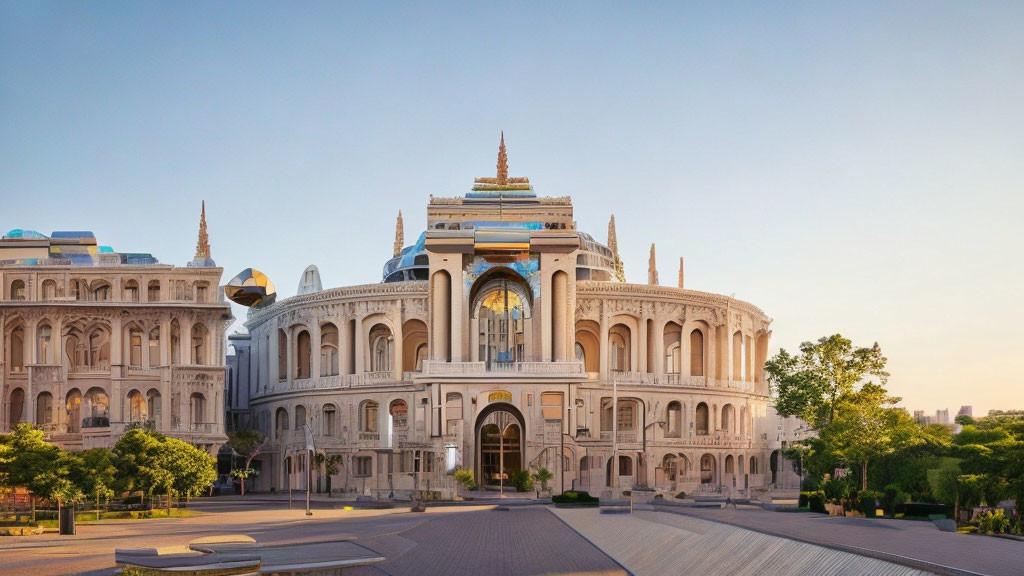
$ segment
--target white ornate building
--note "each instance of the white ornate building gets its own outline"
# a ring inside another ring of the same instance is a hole
[[[686,289],[680,287],[625,283],[611,220],[607,247],[576,228],[570,197],[538,198],[526,178],[509,178],[503,141],[496,178],[478,178],[465,197],[430,198],[425,232],[410,246],[404,246],[401,220],[396,231],[395,257],[385,265],[383,283],[321,290],[315,268],[306,270],[299,295],[249,312],[247,336],[232,341],[249,363],[236,397],[247,400],[252,424],[268,436],[257,489],[303,488],[306,464],[302,426],[311,427],[317,450],[341,456],[341,472],[332,478],[333,489],[383,496],[418,489],[450,489],[444,465],[445,446],[453,445],[462,466],[473,470],[479,484],[496,487],[517,470],[546,468],[554,473],[554,490],[577,488],[604,495],[633,486],[653,486],[666,492],[758,489],[772,483],[769,461],[776,439],[774,422],[768,430],[769,391],[762,368],[767,356],[771,320],[757,306],[725,296]]]
[[[2,431],[9,431],[17,422],[29,422],[44,430],[49,440],[71,450],[112,446],[128,425],[146,426],[215,451],[224,441],[223,400],[225,376],[224,334],[233,317],[218,288],[222,270],[211,261],[203,206],[196,257],[186,268],[161,264],[149,254],[116,253],[108,247],[98,245],[92,232],[55,232],[48,237],[33,231],[13,230],[0,240],[0,388],[3,394]]]

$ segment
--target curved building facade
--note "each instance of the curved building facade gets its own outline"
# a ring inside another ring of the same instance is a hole
[[[304,425],[311,429],[316,451],[338,457],[338,472],[329,479],[333,490],[385,497],[415,490],[451,490],[446,464],[454,457],[461,467],[473,470],[478,484],[498,489],[518,470],[549,469],[555,492],[576,488],[607,495],[639,485],[667,492],[730,491],[743,494],[770,485],[769,390],[762,367],[767,357],[771,319],[756,306],[725,296],[676,287],[624,283],[612,224],[607,245],[576,229],[571,199],[538,197],[526,178],[508,178],[502,143],[496,178],[477,178],[471,191],[462,197],[429,199],[426,230],[412,246],[401,247],[402,230],[396,234],[396,249],[379,284],[318,290],[250,311],[247,337],[235,341],[245,346],[247,396],[252,424],[267,435],[257,489],[304,488],[307,465]],[[324,468],[313,465],[323,488]]]

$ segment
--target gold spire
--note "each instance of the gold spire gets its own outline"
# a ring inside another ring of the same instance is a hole
[[[618,281],[625,283],[626,281],[623,264],[620,258],[618,250],[617,239],[614,214],[612,214],[608,226],[608,248],[612,251],[613,261],[613,267],[615,276]]]
[[[205,202],[203,200],[197,244],[196,248],[195,259],[210,259],[210,250],[205,213]]]
[[[508,184],[508,172],[507,155],[502,130],[501,135],[497,164],[497,184],[502,185]]]
[[[654,243],[651,244],[649,262],[648,284],[653,285],[657,285],[659,284],[657,268],[656,268],[655,245]]]
[[[393,256],[397,256],[401,251],[404,246],[404,224],[401,211],[399,210],[396,221],[395,237],[394,244],[394,252]]]

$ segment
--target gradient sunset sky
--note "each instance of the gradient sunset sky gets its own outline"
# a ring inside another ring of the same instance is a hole
[[[909,409],[1024,408],[1024,2],[763,3],[612,3],[475,5],[354,3],[4,2],[0,3],[0,229],[91,230],[114,250],[151,252],[163,262],[184,265],[193,255],[201,199],[206,201],[213,255],[228,279],[246,266],[259,267],[275,281],[282,296],[293,295],[304,267],[318,264],[326,287],[376,282],[391,251],[395,214],[403,210],[408,244],[424,229],[427,197],[464,195],[475,176],[493,175],[499,131],[505,130],[511,175],[529,177],[539,195],[572,195],[579,227],[604,242],[609,213],[616,213],[620,246],[630,281],[645,282],[649,243],[656,242],[661,283],[675,285],[679,255],[686,257],[687,288],[730,294],[756,304],[773,317],[773,352],[837,331],[866,346],[877,340],[890,360],[890,389]]]

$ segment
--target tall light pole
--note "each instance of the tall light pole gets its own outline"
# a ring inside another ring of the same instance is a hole
[[[615,378],[614,372],[612,372],[613,388],[613,408],[612,412],[613,418],[613,445],[611,462],[609,468],[609,472],[612,477],[612,492],[614,497],[618,489],[618,477],[617,468],[618,464],[617,453],[617,378]]]

